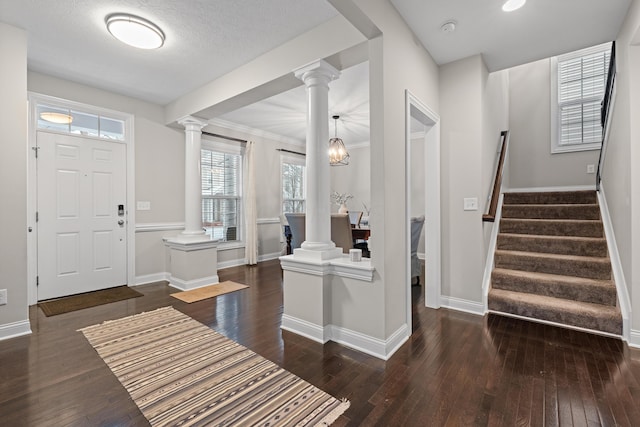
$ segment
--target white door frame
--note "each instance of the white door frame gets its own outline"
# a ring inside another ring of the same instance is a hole
[[[406,154],[405,165],[405,194],[407,218],[405,218],[405,232],[407,244],[405,251],[407,285],[407,325],[412,329],[411,267],[411,226],[410,222],[411,208],[410,192],[411,188],[411,122],[412,116],[428,128],[424,135],[425,149],[424,167],[425,171],[425,269],[425,307],[440,308],[441,282],[441,235],[440,202],[440,120],[439,116],[410,92],[405,90],[405,150]]]
[[[134,116],[130,114],[32,92],[28,92],[29,126],[28,144],[26,148],[28,152],[27,201],[27,223],[30,231],[27,238],[28,304],[33,305],[38,302],[36,281],[38,264],[37,229],[35,220],[37,204],[37,165],[33,148],[37,143],[37,113],[36,108],[38,103],[68,108],[84,112],[98,114],[119,119],[125,121],[125,141],[116,143],[124,143],[126,147],[126,185],[127,221],[126,225],[127,245],[127,284],[131,286],[135,284],[135,153],[134,130]],[[97,138],[104,141],[107,139]],[[52,132],[47,130],[39,131]]]

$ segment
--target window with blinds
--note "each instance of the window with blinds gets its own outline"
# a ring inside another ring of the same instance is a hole
[[[290,163],[283,159],[282,166],[282,213],[305,213],[305,166],[300,163]]]
[[[600,104],[604,96],[610,57],[611,45],[607,44],[565,55],[557,58],[557,145],[562,152],[562,147],[573,147],[587,149],[598,149],[602,140],[602,127],[600,121]]]
[[[241,154],[234,154],[204,149],[201,152],[202,213],[203,226],[207,233],[214,239],[225,241],[235,241],[240,240],[241,208],[241,178],[242,158]]]

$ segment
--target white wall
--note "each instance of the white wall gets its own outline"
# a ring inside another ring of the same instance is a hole
[[[551,120],[551,59],[546,59],[516,67],[509,70],[509,90],[510,120],[509,127],[511,134],[509,153],[509,170],[510,188],[550,187],[559,186],[595,185],[595,174],[586,174],[588,164],[597,165],[599,150],[550,154]]]
[[[0,247],[0,270],[2,277],[0,288],[7,290],[8,304],[0,306],[0,339],[29,332],[29,322],[27,305],[27,154],[30,150],[27,145],[27,36],[26,32],[0,22],[0,92],[1,96],[0,109],[0,127],[3,133],[1,142],[2,154],[0,158],[0,197],[2,204],[0,211],[0,232],[5,242]]]
[[[637,119],[640,114],[640,1],[634,0],[627,14],[625,21],[616,41],[617,68],[617,96],[613,113],[610,137],[605,159],[602,184],[609,209],[626,282],[631,299],[632,309],[632,332],[640,330],[640,291],[640,265],[637,261],[640,250],[640,172],[636,166],[640,160],[640,150],[638,142],[640,137],[640,124]]]

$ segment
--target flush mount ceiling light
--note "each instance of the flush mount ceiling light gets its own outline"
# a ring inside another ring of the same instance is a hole
[[[122,42],[134,47],[142,49],[155,49],[160,47],[164,44],[165,36],[161,29],[151,22],[137,16],[126,14],[113,14],[106,17],[105,22],[108,30],[114,37]]]
[[[340,117],[337,115],[332,116],[335,122],[335,137],[329,140],[329,155],[330,165],[333,166],[348,165],[349,163],[350,156],[346,149],[342,139],[337,137],[337,121]]]
[[[71,115],[62,113],[52,112],[43,112],[39,115],[41,119],[52,123],[61,124],[69,124],[73,121],[73,117]]]
[[[507,0],[502,7],[502,11],[509,12],[514,11],[522,7],[526,2],[526,0]]]

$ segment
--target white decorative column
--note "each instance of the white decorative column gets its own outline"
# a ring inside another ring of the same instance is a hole
[[[308,101],[306,144],[306,168],[307,172],[306,193],[306,215],[305,240],[299,249],[294,250],[294,255],[319,259],[329,259],[341,256],[342,252],[331,240],[330,191],[330,179],[328,153],[328,100],[329,82],[339,77],[340,72],[324,60],[319,60],[294,71],[295,76],[305,83]]]
[[[205,234],[202,226],[201,181],[201,130],[208,124],[191,116],[186,116],[177,122],[185,127],[185,228],[181,235],[186,236],[201,236]]]
[[[170,285],[182,290],[188,290],[218,283],[217,266],[217,241],[212,239],[206,234],[202,227],[201,182],[201,130],[208,123],[188,115],[177,122],[185,127],[185,229],[177,236],[165,239],[165,244],[169,249],[169,255]]]

